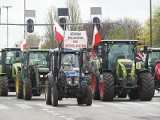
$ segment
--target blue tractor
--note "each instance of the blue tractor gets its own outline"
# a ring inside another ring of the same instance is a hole
[[[50,73],[48,73],[45,86],[45,96],[46,104],[49,105],[58,106],[58,100],[62,100],[64,98],[77,98],[77,102],[79,105],[84,104],[88,105],[89,107],[92,103],[92,90],[90,85],[88,81],[90,81],[83,71],[82,69],[83,61],[83,55],[84,51],[82,50],[61,49],[54,49],[54,50],[50,52],[50,57],[48,58],[50,62]]]

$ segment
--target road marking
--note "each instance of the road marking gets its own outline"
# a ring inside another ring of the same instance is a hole
[[[148,115],[157,116],[157,117],[160,116],[160,115],[154,114],[152,113],[148,113]]]
[[[46,105],[45,103],[42,104],[35,104],[43,108],[45,108],[50,109],[48,108],[52,109],[50,108],[57,108],[50,105]]]
[[[120,109],[125,110],[129,110],[127,108],[121,107],[117,107]]]
[[[143,104],[140,102],[141,103],[130,102],[122,102],[123,104],[134,105],[141,105],[139,106],[145,105]]]
[[[75,120],[72,118],[65,118],[63,119],[70,120]]]
[[[102,102],[101,104],[107,105],[118,106],[116,107],[121,106],[128,106],[125,104],[113,103]]]
[[[34,108],[26,104],[14,104],[17,106],[24,109],[29,109]]]
[[[81,107],[83,106],[66,106],[69,108],[76,108]]]
[[[58,116],[61,118],[66,118],[66,116]]]
[[[48,111],[50,109],[41,109],[44,111]]]
[[[53,111],[46,111],[49,113],[56,113]]]
[[[62,114],[56,113],[54,113],[54,115],[58,116]]]
[[[4,105],[0,104],[0,110],[6,109],[10,109],[10,108]]]
[[[91,107],[97,107],[95,108],[104,107],[102,105],[92,104]]]

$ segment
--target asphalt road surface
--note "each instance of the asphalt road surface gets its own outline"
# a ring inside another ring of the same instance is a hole
[[[155,96],[152,101],[148,102],[143,102],[138,100],[134,101],[130,101],[128,98],[124,99],[121,99],[115,98],[113,102],[105,102],[94,100],[92,106],[78,106],[77,103],[76,99],[63,99],[63,100],[59,102],[59,106],[58,107],[54,107],[49,105],[46,105],[44,97],[44,94],[39,97],[33,97],[31,101],[26,101],[22,99],[17,99],[15,93],[16,92],[10,92],[8,97],[4,97],[0,96],[0,120],[160,120],[160,93],[156,92]]]

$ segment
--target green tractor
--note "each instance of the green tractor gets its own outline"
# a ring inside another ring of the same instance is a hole
[[[140,61],[136,58],[136,48],[138,40],[102,40],[99,46],[95,47],[96,51],[97,58],[92,60],[92,66],[91,68],[92,72],[91,77],[91,81],[93,97],[95,99],[100,99],[103,101],[112,101],[114,97],[123,98],[127,98],[127,94],[131,100],[135,99],[139,99],[143,101],[151,101],[154,94],[154,79],[151,73],[146,69],[137,67],[137,65]]]
[[[31,100],[32,96],[40,96],[42,92],[44,89],[45,84],[46,76],[49,71],[49,65],[47,61],[49,52],[49,49],[40,49],[32,48],[25,51],[22,54],[22,63],[21,67],[19,67],[18,71],[19,71],[17,76],[16,79],[16,94],[18,99],[22,99],[23,98],[26,100]]]
[[[6,96],[8,95],[8,91],[13,92],[15,92],[15,80],[17,73],[18,67],[21,66],[20,61],[20,56],[21,52],[20,48],[5,48],[1,50],[1,54],[0,67],[0,95],[2,96]]]

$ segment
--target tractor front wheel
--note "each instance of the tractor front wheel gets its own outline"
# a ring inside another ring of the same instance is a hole
[[[6,76],[0,76],[0,96],[8,96],[8,80]]]
[[[46,80],[45,87],[45,97],[46,103],[47,105],[51,105],[52,104],[51,101],[51,88],[50,84],[48,80]]]
[[[16,87],[15,85],[16,89],[16,93],[17,99],[22,99],[23,97],[23,82],[20,76],[20,74],[17,74],[16,79]]]
[[[31,100],[32,96],[32,88],[31,81],[27,78],[24,79],[23,90],[23,96],[25,100]]]
[[[53,106],[56,107],[58,106],[58,91],[56,86],[53,86],[51,89],[51,101]]]
[[[154,96],[154,87],[155,85],[153,76],[148,72],[144,72],[146,73],[141,73],[140,76],[141,88],[139,90],[139,95],[141,96],[139,96],[141,101],[151,101],[153,96]]]
[[[99,87],[100,91],[99,89],[100,93],[100,97],[102,101],[113,101],[114,95],[114,79],[112,74],[110,73],[103,73],[103,82],[99,84],[101,85]]]
[[[88,106],[92,105],[92,90],[91,86],[87,86],[86,89],[86,105]]]

